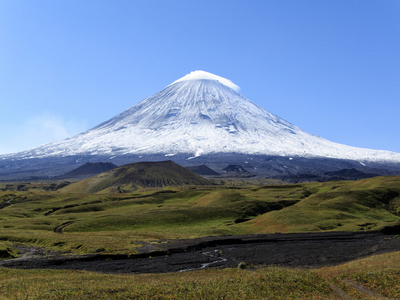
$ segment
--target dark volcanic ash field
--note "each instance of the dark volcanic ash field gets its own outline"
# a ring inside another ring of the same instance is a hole
[[[222,268],[235,267],[241,262],[254,266],[276,266],[310,268],[341,264],[356,259],[376,254],[395,251],[400,251],[400,239],[392,235],[386,235],[381,233],[367,232],[352,233],[348,232],[330,232],[328,233],[274,234],[266,235],[255,235],[220,237],[212,237],[189,240],[164,241],[158,244],[146,244],[139,250],[139,254],[130,256],[122,255],[101,255],[75,256],[34,257],[30,255],[18,259],[3,261],[0,265],[5,267],[29,269],[38,268],[84,270],[97,272],[118,274],[127,273],[155,273],[178,272],[214,267]]]

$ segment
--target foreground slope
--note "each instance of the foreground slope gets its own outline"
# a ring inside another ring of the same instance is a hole
[[[0,292],[5,299],[18,299],[22,295],[30,299],[53,299],[56,291],[58,298],[69,299],[197,299],[224,299],[241,300],[266,299],[374,299],[379,298],[398,299],[400,295],[399,285],[400,279],[400,252],[394,252],[368,257],[337,266],[316,269],[282,268],[275,267],[251,268],[251,272],[239,269],[212,269],[188,272],[160,274],[123,274],[119,275],[67,270],[18,270],[6,268],[0,268]],[[358,291],[357,286],[364,288]],[[371,291],[375,293],[373,298]]]

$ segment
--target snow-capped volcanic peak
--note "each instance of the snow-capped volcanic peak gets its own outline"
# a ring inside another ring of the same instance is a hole
[[[215,80],[220,82],[220,83],[225,85],[229,87],[238,92],[241,88],[235,84],[231,81],[227,79],[217,75],[207,72],[200,70],[196,70],[198,71],[194,71],[175,81],[170,85],[172,85],[178,82],[184,81],[197,80]]]
[[[56,156],[99,155],[121,156],[126,155],[164,155],[168,156],[183,155],[189,158],[209,155],[231,153],[251,155],[264,155],[294,157],[316,157],[365,161],[391,161],[400,162],[400,153],[356,148],[331,142],[320,137],[307,133],[296,126],[265,110],[236,91],[240,88],[227,79],[204,71],[195,71],[179,79],[161,91],[145,99],[131,108],[87,131],[65,140],[45,145],[13,155],[3,156],[9,158],[39,158]]]

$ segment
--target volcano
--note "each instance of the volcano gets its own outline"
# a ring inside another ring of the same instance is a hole
[[[400,154],[388,151],[357,148],[332,142],[307,132],[260,107],[239,93],[239,87],[227,79],[204,71],[195,71],[174,82],[159,92],[118,115],[85,132],[64,140],[40,146],[36,148],[18,153],[0,156],[0,167],[12,171],[18,169],[22,172],[21,165],[46,173],[45,166],[51,164],[67,169],[89,161],[111,161],[115,163],[126,163],[141,160],[150,160],[171,159],[183,165],[206,163],[217,171],[229,164],[240,164],[262,173],[269,174],[334,171],[340,168],[379,168],[394,171],[400,170]]]

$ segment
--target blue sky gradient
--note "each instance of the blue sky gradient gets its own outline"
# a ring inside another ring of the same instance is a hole
[[[159,91],[177,79],[195,70],[203,70],[229,79],[240,86],[242,94],[262,107],[307,131],[335,142],[360,147],[400,152],[400,116],[400,1],[350,0],[345,1],[329,0],[241,1],[233,0],[169,1],[154,0],[138,1],[70,0],[66,1],[42,0],[0,0],[0,154],[20,151],[53,141],[66,138],[95,126]]]

